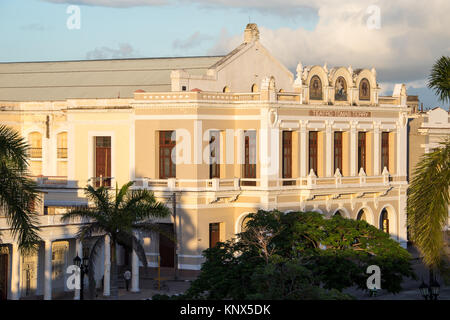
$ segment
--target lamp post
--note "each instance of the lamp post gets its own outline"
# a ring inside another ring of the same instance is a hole
[[[438,300],[438,298],[440,291],[440,286],[435,277],[428,286],[422,279],[422,283],[419,288],[421,294],[425,300]]]
[[[81,259],[78,255],[73,259],[74,264],[78,267],[80,268],[81,275],[80,280],[80,300],[84,300],[84,278],[85,274],[88,274],[89,270],[89,258],[85,256]]]

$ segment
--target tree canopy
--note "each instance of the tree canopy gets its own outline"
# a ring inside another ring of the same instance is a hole
[[[260,211],[249,215],[244,231],[235,239],[220,243],[214,247],[204,251],[205,261],[202,266],[200,274],[182,298],[187,299],[347,299],[351,297],[341,292],[346,288],[356,286],[360,289],[367,290],[366,280],[370,276],[366,271],[369,265],[378,265],[381,270],[381,288],[393,293],[400,292],[403,277],[415,277],[411,267],[409,253],[387,234],[363,221],[352,220],[337,216],[327,219],[317,212],[296,212],[284,213],[276,210],[272,211]]]

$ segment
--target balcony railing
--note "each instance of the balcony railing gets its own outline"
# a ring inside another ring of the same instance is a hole
[[[57,158],[60,159],[67,159],[67,150],[69,149],[65,148],[57,148]]]
[[[42,158],[42,148],[30,148],[28,149],[29,157],[32,158]]]
[[[164,179],[139,178],[135,179],[134,187],[148,189],[158,191],[231,191],[246,190],[269,189],[303,189],[308,190],[312,189],[347,188],[374,187],[385,187],[391,184],[392,178],[386,171],[384,174],[376,176],[365,176],[365,175],[345,177],[338,175],[334,177],[317,177],[311,174],[306,177],[270,179],[265,186],[261,184],[261,179],[240,178],[218,179],[220,178],[210,179],[178,179],[174,178]]]

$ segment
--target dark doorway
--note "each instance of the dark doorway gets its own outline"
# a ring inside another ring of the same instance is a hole
[[[220,242],[220,223],[210,223],[209,226],[209,247],[211,248],[215,247],[218,242]]]
[[[5,300],[7,299],[7,295],[8,271],[8,254],[0,254],[0,300]]]
[[[159,244],[160,266],[163,267],[169,267],[173,268],[174,266],[175,243],[170,239],[166,236],[160,232],[159,237]],[[173,224],[160,224],[160,226],[164,231],[165,233],[169,235],[173,234]]]

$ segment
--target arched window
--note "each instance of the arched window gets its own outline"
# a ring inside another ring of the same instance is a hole
[[[257,84],[255,82],[251,87],[251,92],[254,93],[259,92],[259,88]]]
[[[386,209],[384,209],[381,211],[380,218],[380,229],[383,231],[387,233],[389,233],[389,224],[388,213]]]
[[[230,90],[228,86],[225,86],[223,89],[223,91],[224,93],[229,92],[230,92]]]
[[[363,100],[367,101],[370,100],[370,85],[369,81],[365,78],[361,80],[359,87],[359,100]]]
[[[315,75],[311,78],[309,88],[309,96],[311,100],[322,100],[322,84],[320,78],[316,75]]]
[[[347,101],[347,85],[345,80],[344,77],[341,76],[337,78],[335,85],[335,100],[338,101]]]
[[[365,213],[364,209],[362,209],[358,212],[357,216],[357,220],[360,220],[368,222],[367,221],[367,217]]]
[[[67,132],[62,132],[57,135],[57,158],[60,159],[66,159],[67,157]]]
[[[30,146],[30,157],[38,159],[38,158],[42,158],[42,137],[41,133],[37,132],[33,132],[29,134],[28,138]]]

